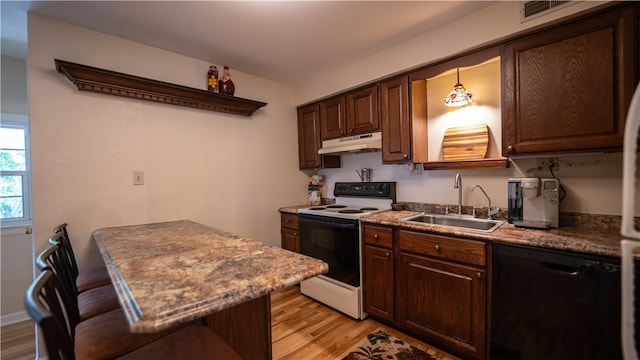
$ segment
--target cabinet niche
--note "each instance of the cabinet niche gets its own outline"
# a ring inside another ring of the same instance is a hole
[[[498,48],[494,47],[482,50],[417,71],[410,75],[411,85],[414,90],[412,96],[412,116],[422,116],[427,119],[426,136],[428,142],[427,153],[422,157],[428,159],[424,164],[425,169],[497,168],[504,168],[508,166],[508,159],[501,157],[502,147],[501,72],[501,66]],[[471,146],[477,146],[479,134],[456,134],[453,142],[449,132],[446,154],[454,154],[453,160],[444,158],[443,142],[447,129],[473,127],[483,124],[487,126],[489,139],[485,156],[476,158],[467,156],[477,152],[471,150]],[[461,107],[446,107],[444,100],[457,82],[457,72],[459,68],[459,81],[473,96],[473,104]]]

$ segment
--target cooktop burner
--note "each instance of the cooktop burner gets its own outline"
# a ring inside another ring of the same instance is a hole
[[[301,209],[300,208],[299,213],[333,217],[352,218],[357,218],[357,217],[381,211],[387,210],[390,208],[390,204],[338,204],[322,206],[317,206]]]
[[[395,200],[395,183],[390,182],[350,183],[339,182],[335,184],[334,193],[336,200],[336,204],[315,206],[299,209],[299,213],[303,214],[350,219],[354,219],[381,211],[389,210],[392,204]]]

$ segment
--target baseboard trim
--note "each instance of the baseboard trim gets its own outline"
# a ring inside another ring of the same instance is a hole
[[[26,311],[21,311],[19,312],[2,315],[0,318],[0,326],[4,326],[9,325],[20,322],[30,320],[30,318],[27,313]]]

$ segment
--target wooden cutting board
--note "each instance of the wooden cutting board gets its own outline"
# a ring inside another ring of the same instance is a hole
[[[487,124],[474,125],[448,128],[445,132],[442,146],[444,159],[448,161],[457,160],[481,159],[486,157],[489,141],[489,133]]]

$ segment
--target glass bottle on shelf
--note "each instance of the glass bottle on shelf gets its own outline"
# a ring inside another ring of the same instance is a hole
[[[219,91],[218,84],[219,86],[218,79],[219,77],[218,70],[216,66],[213,65],[209,67],[208,75],[207,86],[208,91],[216,93]]]
[[[233,82],[230,78],[229,70],[228,66],[224,66],[223,76],[219,82],[219,93],[223,94],[232,95],[234,94],[235,90],[235,86]]]

